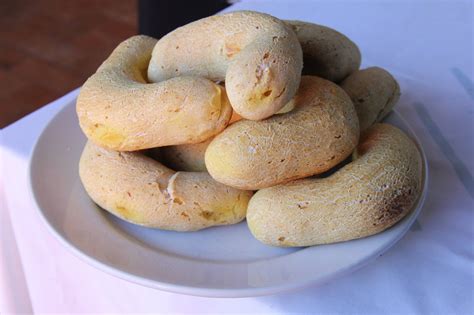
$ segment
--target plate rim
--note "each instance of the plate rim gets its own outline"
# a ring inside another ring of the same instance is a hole
[[[204,297],[227,298],[264,296],[301,289],[312,285],[324,283],[336,278],[341,277],[370,264],[387,251],[403,238],[419,216],[423,208],[428,191],[429,173],[428,160],[418,137],[411,126],[396,108],[392,110],[404,124],[410,132],[409,136],[415,143],[422,157],[422,169],[423,173],[422,180],[422,191],[412,211],[409,221],[401,232],[385,246],[349,266],[336,271],[330,274],[317,277],[309,277],[305,280],[261,287],[235,288],[230,289],[220,288],[211,288],[203,286],[180,285],[167,282],[161,282],[137,275],[107,264],[89,255],[77,247],[63,236],[48,219],[38,201],[33,184],[33,166],[39,145],[44,137],[48,128],[70,107],[75,105],[78,96],[75,96],[51,117],[44,126],[35,141],[30,154],[27,169],[29,195],[41,219],[51,234],[66,248],[82,261],[105,273],[130,282],[154,289],[181,294]]]

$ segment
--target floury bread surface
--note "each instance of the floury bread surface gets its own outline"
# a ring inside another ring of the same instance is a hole
[[[148,70],[148,76],[151,81],[157,82],[185,75],[201,76],[216,81],[225,81],[228,96],[234,110],[242,117],[253,120],[261,120],[276,113],[293,98],[299,86],[303,61],[301,47],[295,34],[283,21],[266,14],[247,11],[241,11],[208,17],[188,24],[173,31],[159,40],[154,49]]]
[[[359,118],[360,128],[361,132],[363,132],[387,116],[398,101],[400,97],[400,88],[398,83],[390,73],[383,69],[378,67],[371,67],[366,69],[360,70],[353,73],[342,82],[341,86],[350,97],[353,102]]]
[[[260,190],[251,198],[247,213],[247,223],[253,235],[263,243],[276,246],[307,246],[344,241],[364,237],[378,233],[392,226],[412,210],[422,191],[422,158],[415,143],[399,129],[387,124],[376,124],[364,134],[354,156],[355,160],[327,178],[304,179]]]
[[[142,35],[132,37],[121,43],[91,77],[84,84],[78,97],[76,109],[82,130],[91,141],[105,148],[122,151],[135,151],[160,146],[202,142],[225,128],[229,121],[232,113],[224,88],[204,78],[183,76],[152,84],[147,83],[146,73],[152,50],[156,43],[155,39]]]
[[[177,231],[193,231],[217,225],[233,224],[239,222],[245,218],[247,204],[252,193],[225,186],[215,181],[206,172],[175,172],[156,161],[140,153],[132,152],[118,152],[101,148],[89,141],[86,145],[80,160],[79,169],[80,178],[88,194],[98,205],[115,215],[127,221],[144,226]]]
[[[295,109],[285,114],[277,115],[262,121],[241,120],[231,125],[212,140],[205,153],[205,161],[207,169],[213,178],[222,183],[236,188],[254,190],[263,188],[325,172],[349,156],[358,143],[359,135],[358,119],[353,104],[345,92],[337,85],[327,80],[310,76],[304,76],[297,94],[294,99]]]
[[[319,76],[334,82],[339,82],[355,71],[359,69],[361,62],[361,55],[358,46],[344,35],[328,27],[311,23],[299,21],[284,21],[290,25],[295,32],[302,47],[304,66],[302,74]]]
[[[208,146],[211,142],[213,138],[206,140],[206,141],[194,144],[186,144],[174,146],[170,146],[153,149],[152,153],[159,157],[167,165],[176,170],[189,171],[207,171],[205,164],[205,152]],[[292,111],[295,104],[293,99],[276,114],[283,114]],[[243,119],[239,115],[234,112],[229,123],[230,124]]]
[[[194,231],[218,225],[236,224],[246,218],[251,233],[260,241],[269,245],[286,247],[325,244],[369,236],[385,230],[403,218],[416,204],[422,192],[422,157],[415,144],[399,129],[379,122],[388,115],[400,96],[399,84],[387,71],[376,67],[360,70],[361,56],[359,49],[348,37],[328,27],[300,21],[283,21],[264,13],[240,11],[208,17],[176,29],[159,40],[144,36],[134,36],[121,43],[85,83],[78,97],[76,108],[80,126],[89,140],[80,159],[79,174],[86,191],[94,202],[114,215],[134,224],[173,231]]]

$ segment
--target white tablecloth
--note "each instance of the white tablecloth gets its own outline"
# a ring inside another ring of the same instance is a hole
[[[408,234],[388,252],[374,262],[351,274],[326,284],[288,293],[258,298],[226,299],[201,298],[158,291],[127,282],[104,273],[88,265],[71,254],[48,232],[30,198],[27,170],[33,144],[45,125],[62,106],[77,95],[77,89],[1,131],[1,232],[0,313],[21,311],[77,313],[84,312],[133,313],[146,312],[202,313],[272,313],[419,314],[474,314],[473,244],[474,220],[474,144],[473,110],[474,102],[473,66],[473,3],[464,1],[419,2],[299,1],[276,1],[246,1],[235,5],[229,10],[250,9],[269,13],[281,18],[306,20],[330,26],[346,34],[360,46],[363,57],[363,66],[379,65],[390,70],[401,83],[403,95],[397,107],[419,136],[428,157],[430,169],[429,193],[423,212]]]

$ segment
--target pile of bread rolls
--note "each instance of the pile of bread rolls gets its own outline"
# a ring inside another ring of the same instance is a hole
[[[324,26],[298,21],[283,21],[266,14],[243,11],[208,17],[178,28],[159,40],[144,36],[135,36],[121,43],[85,83],[77,100],[77,113],[81,128],[89,140],[84,148],[79,167],[80,178],[88,194],[100,207],[129,222],[149,227],[179,231],[193,231],[217,225],[235,224],[246,218],[251,233],[262,243],[277,246],[308,246],[349,240],[379,233],[396,223],[414,207],[422,188],[422,158],[414,142],[396,127],[379,122],[389,113],[399,98],[399,85],[387,71],[376,67],[360,70],[361,55],[357,46],[343,34]]]

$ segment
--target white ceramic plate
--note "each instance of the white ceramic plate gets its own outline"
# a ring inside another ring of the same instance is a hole
[[[32,194],[43,217],[52,231],[64,245],[93,266],[119,277],[147,286],[163,290],[193,295],[219,297],[238,297],[271,294],[325,281],[354,270],[376,258],[405,234],[420,212],[426,191],[427,176],[426,157],[424,163],[425,176],[423,194],[414,211],[395,226],[375,236],[341,243],[304,248],[286,249],[270,247],[262,244],[252,237],[245,222],[232,226],[216,227],[196,232],[182,233],[149,229],[124,222],[96,206],[85,193],[78,176],[78,162],[86,139],[80,130],[75,112],[75,103],[71,102],[54,117],[40,136],[33,152],[30,168]],[[416,138],[402,118],[395,112],[390,115],[387,121]]]

